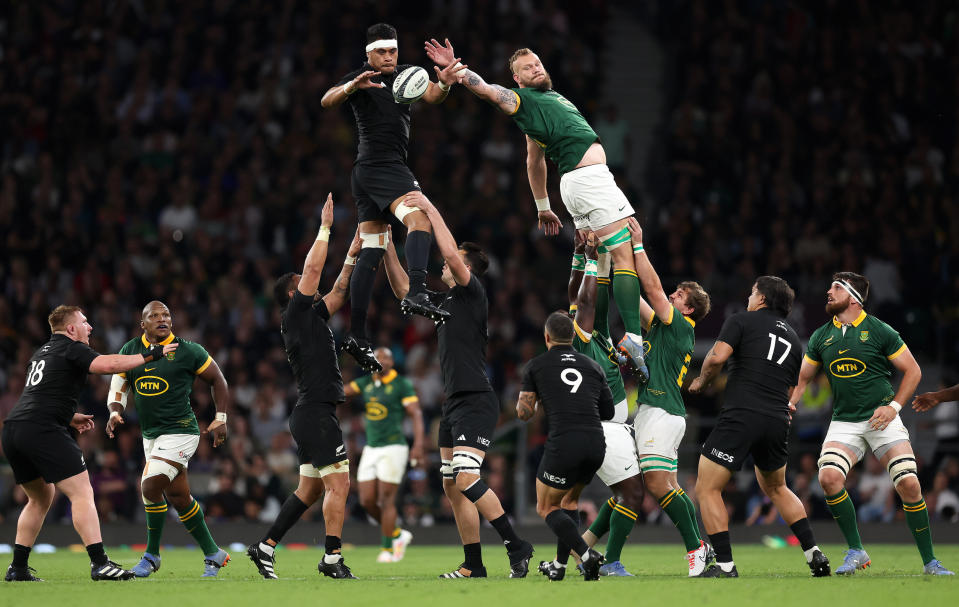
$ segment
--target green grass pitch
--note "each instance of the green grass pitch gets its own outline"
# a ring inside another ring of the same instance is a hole
[[[31,555],[31,564],[46,583],[3,584],[0,597],[1,606],[110,607],[200,607],[253,605],[275,607],[316,605],[400,607],[405,605],[463,607],[470,605],[497,607],[509,605],[538,606],[673,605],[720,606],[762,605],[768,607],[803,605],[813,607],[865,605],[871,607],[920,603],[920,607],[955,605],[959,599],[959,581],[954,577],[921,576],[921,563],[914,545],[868,545],[874,565],[850,578],[811,579],[799,548],[772,549],[759,545],[733,545],[740,579],[701,580],[687,579],[684,554],[680,546],[628,544],[623,561],[638,578],[603,578],[597,583],[586,583],[576,574],[559,583],[549,583],[534,569],[539,560],[551,558],[554,546],[539,545],[527,580],[509,580],[505,551],[497,545],[484,546],[484,560],[491,577],[485,580],[438,580],[435,576],[460,564],[463,552],[457,546],[417,546],[414,542],[402,563],[376,564],[377,547],[345,548],[346,559],[359,581],[334,580],[319,576],[316,569],[321,549],[277,551],[278,582],[261,579],[243,551],[236,551],[217,579],[199,579],[203,561],[197,550],[164,550],[161,571],[146,579],[123,582],[91,582],[85,553],[62,550],[54,554]],[[948,567],[959,568],[959,545],[941,545],[936,554]],[[124,566],[133,566],[141,554],[116,548],[107,553]],[[824,547],[835,568],[841,561],[842,547],[834,545]]]

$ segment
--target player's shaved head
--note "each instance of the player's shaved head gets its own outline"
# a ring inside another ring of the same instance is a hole
[[[165,303],[155,300],[148,303],[143,309],[141,314],[142,318],[146,319],[150,313],[155,307],[159,307],[167,309],[169,312],[169,307]]]
[[[571,344],[574,337],[574,323],[566,311],[555,311],[547,319],[545,325],[545,330],[551,342],[558,344]]]
[[[382,374],[389,371],[394,367],[394,358],[391,349],[384,347],[379,347],[374,352],[374,356],[383,368]]]

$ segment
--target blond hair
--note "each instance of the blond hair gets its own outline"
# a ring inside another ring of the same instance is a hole
[[[508,67],[511,73],[516,73],[513,67],[514,62],[521,56],[525,56],[530,54],[534,54],[532,50],[524,47],[517,50],[512,54],[508,61]]]
[[[711,308],[711,301],[710,297],[703,287],[698,282],[692,281],[685,281],[678,284],[677,288],[686,290],[686,305],[693,308],[694,311],[689,315],[694,321],[698,322],[708,314]]]
[[[48,322],[52,332],[63,331],[69,323],[73,314],[81,310],[80,306],[59,305],[48,315]]]

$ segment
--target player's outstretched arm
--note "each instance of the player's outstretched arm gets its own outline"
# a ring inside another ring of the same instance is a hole
[[[416,190],[405,197],[403,203],[410,207],[419,209],[426,214],[432,225],[437,246],[449,267],[452,275],[456,283],[461,286],[468,285],[471,279],[471,274],[459,253],[456,241],[439,212],[423,193]]]
[[[384,257],[384,263],[388,279],[395,296],[399,300],[405,298],[409,290],[409,277],[403,265],[399,260],[392,238],[392,233],[391,228],[387,227],[390,233],[390,237]]]
[[[452,86],[459,81],[461,74],[467,67],[459,63],[457,59],[454,62],[441,69],[439,66],[433,66],[437,76],[437,82],[430,82],[426,92],[423,96],[423,100],[431,104],[438,104],[443,102],[447,97]]]
[[[577,297],[577,309],[575,315],[575,321],[582,331],[590,335],[594,328],[597,291],[597,242],[595,236],[591,231],[587,237],[584,249],[585,263],[585,269]]]
[[[125,372],[149,362],[155,361],[169,353],[175,351],[179,346],[179,342],[172,342],[162,346],[158,344],[153,345],[146,355],[137,354],[125,355],[120,354],[102,355],[98,356],[91,362],[88,373],[104,375]]]
[[[361,250],[362,243],[359,233],[358,228],[348,250],[346,259],[331,291],[322,298],[326,306],[328,312],[331,316],[342,308],[349,296],[349,290],[350,280],[355,267],[356,258]]]
[[[477,96],[495,105],[503,112],[511,115],[515,113],[519,106],[518,96],[513,92],[501,86],[487,84],[479,75],[463,66],[457,66],[465,69],[456,69],[455,73],[459,82],[468,88]],[[452,65],[455,69],[459,61],[453,54],[453,49],[449,40],[445,38],[445,45],[441,45],[436,39],[425,42],[425,49],[430,60],[437,64],[442,69],[437,69],[438,77],[442,80],[441,72]]]
[[[227,434],[226,418],[231,404],[231,399],[227,382],[216,361],[211,358],[210,365],[198,376],[211,386],[212,397],[216,410],[216,417],[202,433],[207,434],[212,434],[213,440],[213,447],[218,447],[226,440]]]
[[[527,421],[532,418],[536,410],[537,395],[535,392],[521,391],[517,400],[516,409],[517,416],[520,420]]]
[[[647,303],[659,319],[664,322],[670,322],[672,306],[663,288],[661,281],[646,252],[643,243],[643,234],[641,226],[635,217],[631,217],[627,225],[631,235],[631,242],[633,249],[636,268]]]
[[[129,384],[124,377],[118,374],[114,374],[111,379],[111,384],[107,399],[107,407],[109,411],[109,418],[105,428],[106,433],[109,438],[114,438],[114,431],[117,425],[125,423],[122,416],[127,404],[129,392]]]
[[[800,369],[797,385],[793,387],[788,404],[790,411],[794,413],[797,404],[802,397],[808,385],[815,377],[818,371],[818,366],[812,363],[804,356]]]
[[[341,104],[351,95],[360,89],[375,88],[384,88],[385,84],[381,83],[370,82],[370,78],[380,75],[380,72],[369,70],[358,75],[352,80],[346,84],[333,86],[325,93],[321,99],[321,106],[325,108],[335,107]]]
[[[733,353],[733,348],[728,344],[722,341],[717,340],[706,356],[703,363],[700,375],[692,381],[689,387],[690,392],[696,394],[700,393],[719,373],[723,365]]]
[[[917,396],[913,399],[912,405],[913,409],[920,412],[929,410],[943,402],[949,402],[959,400],[959,383],[957,385],[937,391],[924,393]]]
[[[316,294],[319,281],[322,275],[328,251],[328,243],[330,235],[330,230],[333,220],[333,201],[331,192],[327,197],[321,212],[321,227],[315,240],[306,257],[301,277],[297,289],[301,294],[311,297]]]

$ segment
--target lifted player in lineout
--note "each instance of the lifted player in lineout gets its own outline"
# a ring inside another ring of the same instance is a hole
[[[124,423],[122,415],[126,407],[131,385],[143,440],[145,463],[140,486],[147,520],[147,549],[133,570],[138,577],[147,577],[161,568],[160,544],[169,502],[179,512],[179,518],[204,553],[204,577],[214,577],[230,559],[229,555],[217,546],[207,526],[202,508],[191,494],[187,470],[189,461],[198,448],[201,432],[189,398],[197,376],[211,386],[213,399],[217,409],[216,417],[202,433],[211,433],[214,447],[221,445],[227,437],[226,421],[229,402],[228,385],[218,365],[201,345],[176,337],[173,333],[173,319],[169,308],[161,301],[152,301],[144,307],[140,324],[143,335],[126,343],[120,350],[120,354],[145,354],[156,344],[179,343],[179,348],[159,360],[113,377],[106,404],[111,414],[105,430],[111,439],[117,426]]]
[[[436,70],[439,80],[447,84],[459,82],[479,97],[486,100],[511,117],[527,137],[527,168],[530,185],[537,206],[539,223],[547,234],[557,234],[562,223],[550,209],[547,191],[547,156],[556,164],[561,174],[560,187],[563,201],[574,222],[576,230],[592,230],[612,256],[614,267],[613,292],[627,332],[619,344],[640,383],[644,383],[649,374],[644,361],[639,308],[640,288],[629,243],[627,220],[634,212],[628,200],[616,184],[606,164],[606,155],[597,135],[574,105],[553,89],[550,77],[536,54],[527,48],[518,49],[507,62],[517,87],[512,89],[486,83],[479,75],[459,64],[449,40],[442,45],[434,39],[426,43],[427,56],[439,66]]]
[[[418,398],[411,382],[395,370],[392,352],[387,348],[380,347],[374,354],[383,367],[382,371],[358,378],[345,387],[346,397],[361,395],[364,402],[366,443],[361,455],[356,476],[360,502],[367,513],[380,523],[382,546],[376,561],[382,563],[397,562],[403,559],[406,548],[412,539],[412,533],[396,526],[397,515],[396,498],[398,489],[406,470],[408,461],[414,466],[424,461],[424,426]],[[402,428],[405,415],[411,418],[414,434],[412,450],[408,445]]]

